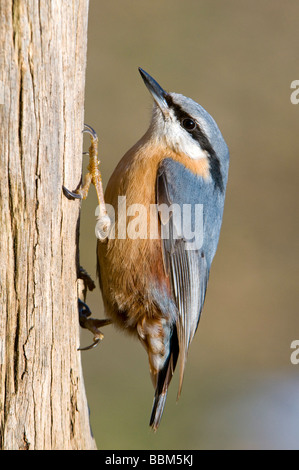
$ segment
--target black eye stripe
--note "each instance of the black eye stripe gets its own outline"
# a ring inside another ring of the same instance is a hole
[[[208,139],[204,133],[197,124],[194,129],[189,131],[193,138],[198,141],[202,149],[207,151],[210,155],[211,154],[215,153]],[[193,121],[193,118],[178,105],[179,104],[174,103],[172,97],[168,94],[165,98],[169,107],[174,111],[175,115],[179,122],[183,122],[185,119],[189,119]]]
[[[202,149],[207,151],[211,156],[215,154],[214,150],[209,141],[207,137],[197,124],[196,127],[190,133],[194,139],[198,141]],[[186,119],[193,120],[191,116],[181,108],[178,104],[174,103],[172,97],[168,94],[165,98],[169,107],[173,110],[177,119],[181,122]]]
[[[189,134],[199,143],[202,149],[208,153],[208,155],[210,166],[210,170],[215,186],[219,188],[222,192],[224,189],[220,162],[209,140],[198,124],[193,130],[188,130]],[[179,105],[174,102],[171,96],[168,93],[165,97],[167,103],[169,107],[173,110],[178,121],[182,123],[184,119],[189,119],[193,121],[193,118],[186,112]]]

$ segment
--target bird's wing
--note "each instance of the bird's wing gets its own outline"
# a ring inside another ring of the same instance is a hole
[[[222,216],[223,204],[219,195],[212,182],[205,182],[202,177],[197,176],[180,164],[170,158],[166,158],[161,163],[158,169],[156,184],[156,201],[158,206],[161,230],[163,257],[166,274],[170,277],[172,293],[178,312],[176,327],[179,346],[180,360],[180,379],[178,397],[181,390],[185,365],[189,346],[196,331],[204,302],[209,274],[210,264],[215,253],[218,241]],[[166,209],[172,206],[172,212]]]

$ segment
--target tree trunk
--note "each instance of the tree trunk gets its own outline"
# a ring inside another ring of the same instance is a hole
[[[88,0],[0,0],[0,100],[0,146],[1,150],[0,173],[0,449],[94,449],[95,444],[91,433],[80,358],[77,294],[77,270],[79,203],[67,200],[62,193],[62,184],[73,189],[78,185],[81,176],[83,113],[87,38]]]

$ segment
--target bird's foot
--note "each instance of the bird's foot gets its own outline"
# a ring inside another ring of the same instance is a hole
[[[79,184],[81,185],[75,191],[71,191],[64,186],[62,187],[65,195],[68,199],[86,199],[88,194],[91,183],[95,185],[99,203],[104,203],[103,194],[102,181],[99,166],[100,163],[98,159],[98,138],[96,132],[89,126],[85,124],[84,126],[83,133],[89,133],[91,140],[91,144],[88,152],[83,152],[84,155],[89,155],[89,164],[87,168],[88,171],[85,176],[83,185]]]
[[[96,133],[93,128],[85,124],[82,132],[90,134],[91,144],[88,152],[83,152],[83,154],[89,155],[89,163],[87,169],[88,171],[85,176],[83,185],[80,184],[78,188],[74,191],[71,191],[64,186],[62,188],[65,196],[70,200],[79,199],[86,199],[89,191],[90,186],[92,183],[95,187],[99,204],[98,212],[97,216],[98,220],[97,224],[96,233],[97,238],[103,242],[108,238],[111,225],[111,220],[107,212],[104,197],[101,173],[99,168],[100,162],[98,159],[98,138]]]
[[[90,318],[91,312],[87,304],[80,300],[78,300],[79,308],[79,322],[81,327],[90,330],[94,335],[94,342],[90,345],[86,347],[82,348],[78,348],[79,351],[88,350],[93,348],[97,346],[98,344],[104,337],[103,333],[98,328],[111,324],[113,322],[109,319],[98,319]]]

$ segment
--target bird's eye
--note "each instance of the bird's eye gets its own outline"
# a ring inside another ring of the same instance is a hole
[[[182,126],[188,131],[193,131],[196,127],[196,122],[189,118],[186,118],[182,120]]]

